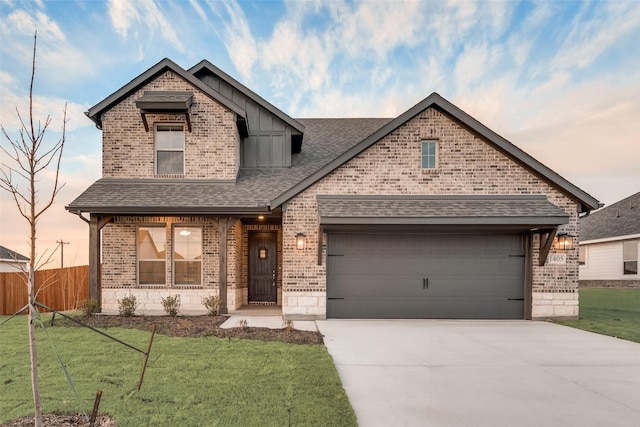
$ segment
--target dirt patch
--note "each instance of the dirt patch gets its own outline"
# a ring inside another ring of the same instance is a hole
[[[187,317],[153,316],[147,317],[143,316],[127,317],[103,315],[95,315],[91,317],[77,317],[80,322],[95,328],[105,329],[116,327],[151,331],[155,323],[156,333],[176,337],[189,337],[193,338],[213,336],[223,338],[230,338],[249,339],[267,341],[277,341],[295,344],[323,344],[323,336],[318,332],[297,330],[290,328],[275,329],[252,327],[236,327],[225,329],[219,327],[229,318],[225,316],[193,316]],[[80,325],[57,315],[54,320],[54,326],[74,327]]]
[[[89,427],[89,422],[84,414],[76,414],[72,415],[64,414],[47,414],[43,416],[43,426],[70,427]],[[32,427],[35,425],[33,416],[29,416],[9,421],[4,423],[0,423],[0,427]],[[107,415],[98,415],[94,424],[95,427],[116,427],[116,423]]]

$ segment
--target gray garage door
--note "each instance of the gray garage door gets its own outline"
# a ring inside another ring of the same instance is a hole
[[[524,237],[520,235],[452,235],[417,234],[352,234],[329,233],[327,251],[327,316],[333,318],[443,318],[520,319],[524,318]]]

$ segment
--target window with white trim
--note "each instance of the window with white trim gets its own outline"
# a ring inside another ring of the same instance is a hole
[[[437,165],[437,141],[423,141],[421,149],[421,168],[427,170],[436,169]]]
[[[180,175],[184,174],[184,129],[183,125],[157,124],[155,131],[156,170],[156,175]]]
[[[588,249],[587,246],[581,245],[579,247],[579,265],[586,266],[587,254]]]
[[[623,275],[634,275],[638,274],[638,240],[629,240],[623,242]]]
[[[202,231],[201,227],[185,226],[175,226],[173,230],[173,245],[174,281],[175,285],[201,285],[202,257]]]
[[[138,227],[138,249],[137,253],[138,259],[138,285],[166,285],[166,231],[164,226],[142,226]]]

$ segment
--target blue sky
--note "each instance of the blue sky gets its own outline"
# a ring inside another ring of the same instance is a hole
[[[58,139],[63,107],[67,102],[69,119],[62,171],[65,186],[52,210],[39,222],[39,252],[54,251],[57,239],[71,242],[65,249],[65,265],[86,263],[88,228],[81,220],[65,212],[63,207],[100,176],[101,134],[83,113],[166,56],[186,69],[206,58],[293,117],[395,117],[433,92],[437,92],[605,204],[611,204],[640,190],[640,1],[598,1],[270,1],[156,0],[34,1],[0,0],[0,122],[11,135],[17,134],[16,107],[25,114],[34,30],[38,29],[38,50],[35,88],[38,117],[52,116],[50,140]],[[6,193],[1,192],[0,245],[28,254],[26,222],[18,216]],[[45,190],[48,176],[41,182]]]

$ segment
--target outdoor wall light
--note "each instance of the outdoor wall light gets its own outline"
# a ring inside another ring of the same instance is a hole
[[[556,249],[564,251],[572,249],[573,245],[573,236],[570,235],[566,233],[558,233],[555,239],[555,245]]]
[[[297,233],[296,236],[296,248],[299,250],[304,250],[306,245],[306,236],[302,233]]]

